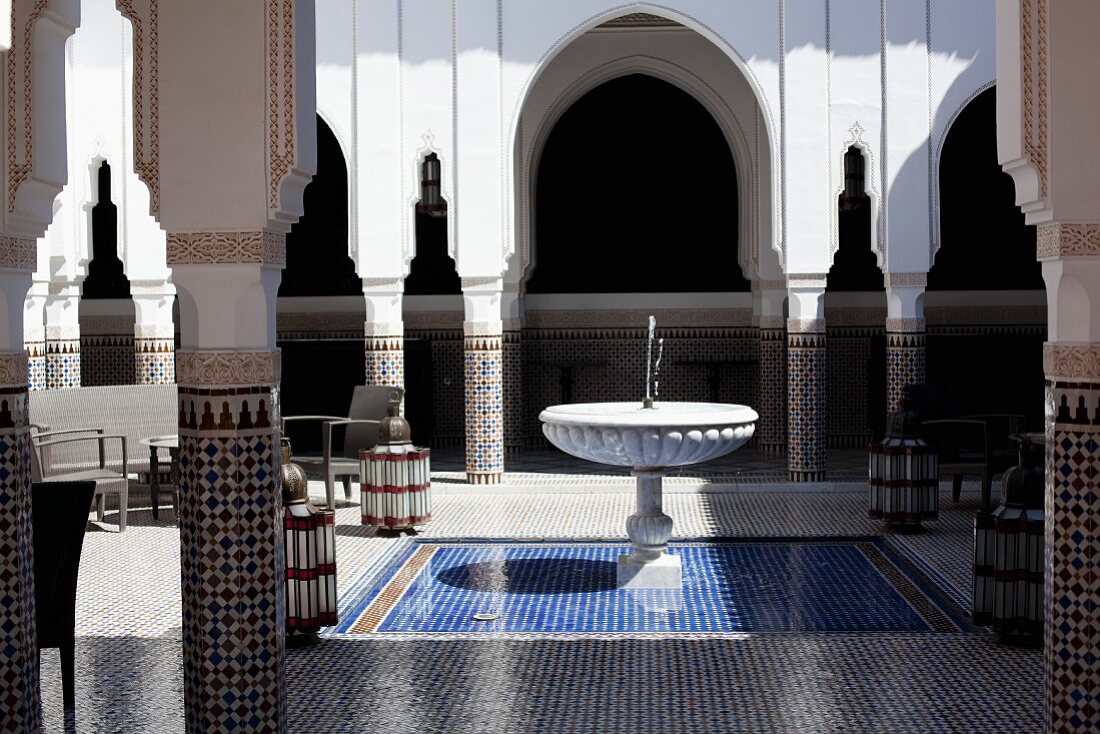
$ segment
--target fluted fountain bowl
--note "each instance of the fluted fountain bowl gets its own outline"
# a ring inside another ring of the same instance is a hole
[[[753,436],[758,413],[750,407],[731,404],[676,402],[656,403],[655,408],[645,408],[637,402],[568,404],[549,407],[540,414],[544,434],[551,443],[571,455],[598,463],[639,468],[665,468],[699,463],[720,457],[737,449]]]

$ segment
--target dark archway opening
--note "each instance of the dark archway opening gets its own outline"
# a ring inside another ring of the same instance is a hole
[[[941,245],[929,274],[928,291],[954,290],[959,291],[994,290],[1036,291],[1044,288],[1040,265],[1036,260],[1036,232],[1016,205],[1014,184],[998,163],[996,144],[996,90],[991,88],[978,95],[959,115],[944,140],[940,168]],[[1041,357],[1046,328],[1032,324],[965,324],[938,327],[930,324],[927,345],[927,377],[930,384],[943,386],[953,413],[1017,413],[1026,415],[1032,427],[1042,427],[1042,388],[1044,381]]]
[[[91,209],[91,235],[92,257],[88,264],[88,274],[82,285],[82,297],[89,299],[118,299],[130,297],[130,285],[124,271],[124,266],[118,255],[118,246],[117,206],[112,202],[111,179],[111,167],[105,159],[97,169],[97,202]]]
[[[421,295],[453,295],[461,293],[461,284],[454,262],[448,253],[447,230],[447,203],[441,193],[442,169],[437,154],[431,153],[422,161],[420,174],[421,188],[420,199],[415,207],[415,255],[410,264],[410,271],[405,280],[405,294],[414,296]]]
[[[304,191],[304,214],[292,227],[287,236],[287,261],[278,293],[279,297],[358,295],[362,292],[360,279],[348,254],[348,179],[347,166],[337,139],[325,122],[317,117],[317,172]]]
[[[872,248],[872,210],[870,197],[866,192],[866,159],[858,147],[851,146],[844,157],[845,190],[838,198],[838,248],[827,276],[827,291],[884,291],[884,278]]]
[[[304,213],[287,236],[287,261],[279,291],[279,297],[336,296],[361,296],[361,281],[348,254],[348,179],[347,166],[336,136],[319,116],[317,122],[317,172],[304,192]],[[282,351],[283,375],[282,412],[286,415],[318,414],[327,415],[346,415],[354,386],[364,382],[364,347],[362,338],[321,339],[305,334],[300,338],[278,341]],[[296,452],[315,450],[321,448],[317,426],[297,424],[290,434]]]
[[[581,97],[562,115],[548,137],[538,164],[535,198],[535,266],[526,288],[531,293],[725,292],[751,289],[737,263],[738,225],[738,191],[733,156],[720,127],[702,104],[678,87],[648,75],[632,74],[604,83]]]

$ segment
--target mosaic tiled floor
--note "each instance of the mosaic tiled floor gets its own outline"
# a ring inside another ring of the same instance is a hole
[[[682,560],[683,590],[626,590],[616,588],[617,557],[630,552],[630,546],[616,543],[477,543],[408,541],[347,593],[336,633],[439,633],[549,635],[597,633],[608,634],[720,634],[762,632],[878,632],[959,631],[959,627],[919,587],[919,582],[880,540],[827,540],[677,543],[668,551]]]
[[[786,732],[1030,732],[1042,730],[1042,652],[995,646],[984,632],[753,632],[715,637],[516,639],[505,634],[443,640],[428,636],[336,635],[313,647],[287,653],[289,732],[524,734],[632,731],[709,733]],[[42,652],[45,732],[153,734],[183,731],[178,531],[170,508],[155,522],[135,489],[127,532],[118,535],[111,513],[103,525],[91,522],[85,544],[78,597],[76,720],[63,720],[57,651]],[[666,493],[664,510],[675,519],[674,539],[881,537],[932,576],[959,605],[969,605],[969,542],[978,489],[968,482],[960,506],[951,504],[949,484],[942,486],[940,519],[920,535],[894,535],[867,518],[864,484],[751,490],[719,479],[683,477]],[[485,490],[438,478],[432,520],[419,537],[426,540],[480,539],[626,541],[622,523],[633,507],[633,481],[627,476],[604,476],[585,490],[585,478],[567,474],[509,475],[509,485]],[[384,536],[359,523],[357,504],[342,503],[337,512],[339,588],[341,595],[409,537]],[[311,481],[311,495],[323,498],[323,485]]]

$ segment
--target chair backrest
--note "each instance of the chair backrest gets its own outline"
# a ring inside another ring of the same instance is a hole
[[[37,636],[39,648],[57,647],[62,640],[72,637],[75,626],[75,608],[79,565],[84,537],[95,488],[95,481],[32,483],[32,520]]]
[[[355,387],[348,415],[349,419],[363,419],[380,420],[386,417],[390,404],[399,404],[403,397],[403,388],[381,385],[364,385]],[[340,452],[333,449],[333,455],[340,455],[346,458],[358,458],[360,449],[371,448],[377,443],[379,428],[377,424],[352,424],[347,426]]]
[[[923,439],[938,452],[941,464],[955,461],[961,453],[974,454],[987,454],[989,450],[986,423],[980,420],[964,419],[938,419],[940,420],[922,421],[921,428]]]

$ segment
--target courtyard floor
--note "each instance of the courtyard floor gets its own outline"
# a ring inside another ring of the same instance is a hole
[[[289,732],[491,733],[504,732],[868,732],[1025,732],[1042,730],[1042,651],[996,646],[984,630],[944,633],[750,633],[720,637],[588,636],[519,638],[507,635],[406,637],[333,635],[315,646],[286,654]],[[78,598],[75,720],[63,717],[58,652],[49,649],[42,654],[43,704],[47,732],[183,732],[178,531],[170,506],[154,522],[147,508],[130,511],[128,531],[118,535],[110,513],[105,524],[90,522],[82,559]],[[827,482],[811,485],[785,484],[782,461],[743,451],[711,466],[666,479],[664,510],[675,519],[674,539],[830,537],[878,537],[910,558],[951,604],[969,612],[971,517],[978,504],[977,486],[967,483],[960,505],[950,502],[949,483],[941,486],[941,516],[920,535],[893,534],[866,517],[864,452],[832,452]],[[512,458],[504,486],[472,487],[462,481],[461,456],[433,455],[433,520],[419,536],[426,539],[625,540],[624,521],[634,506],[633,482],[627,475],[546,451]],[[402,539],[360,525],[358,503],[340,502],[337,513],[338,576],[341,595]],[[323,499],[322,483],[311,482],[311,495]]]

